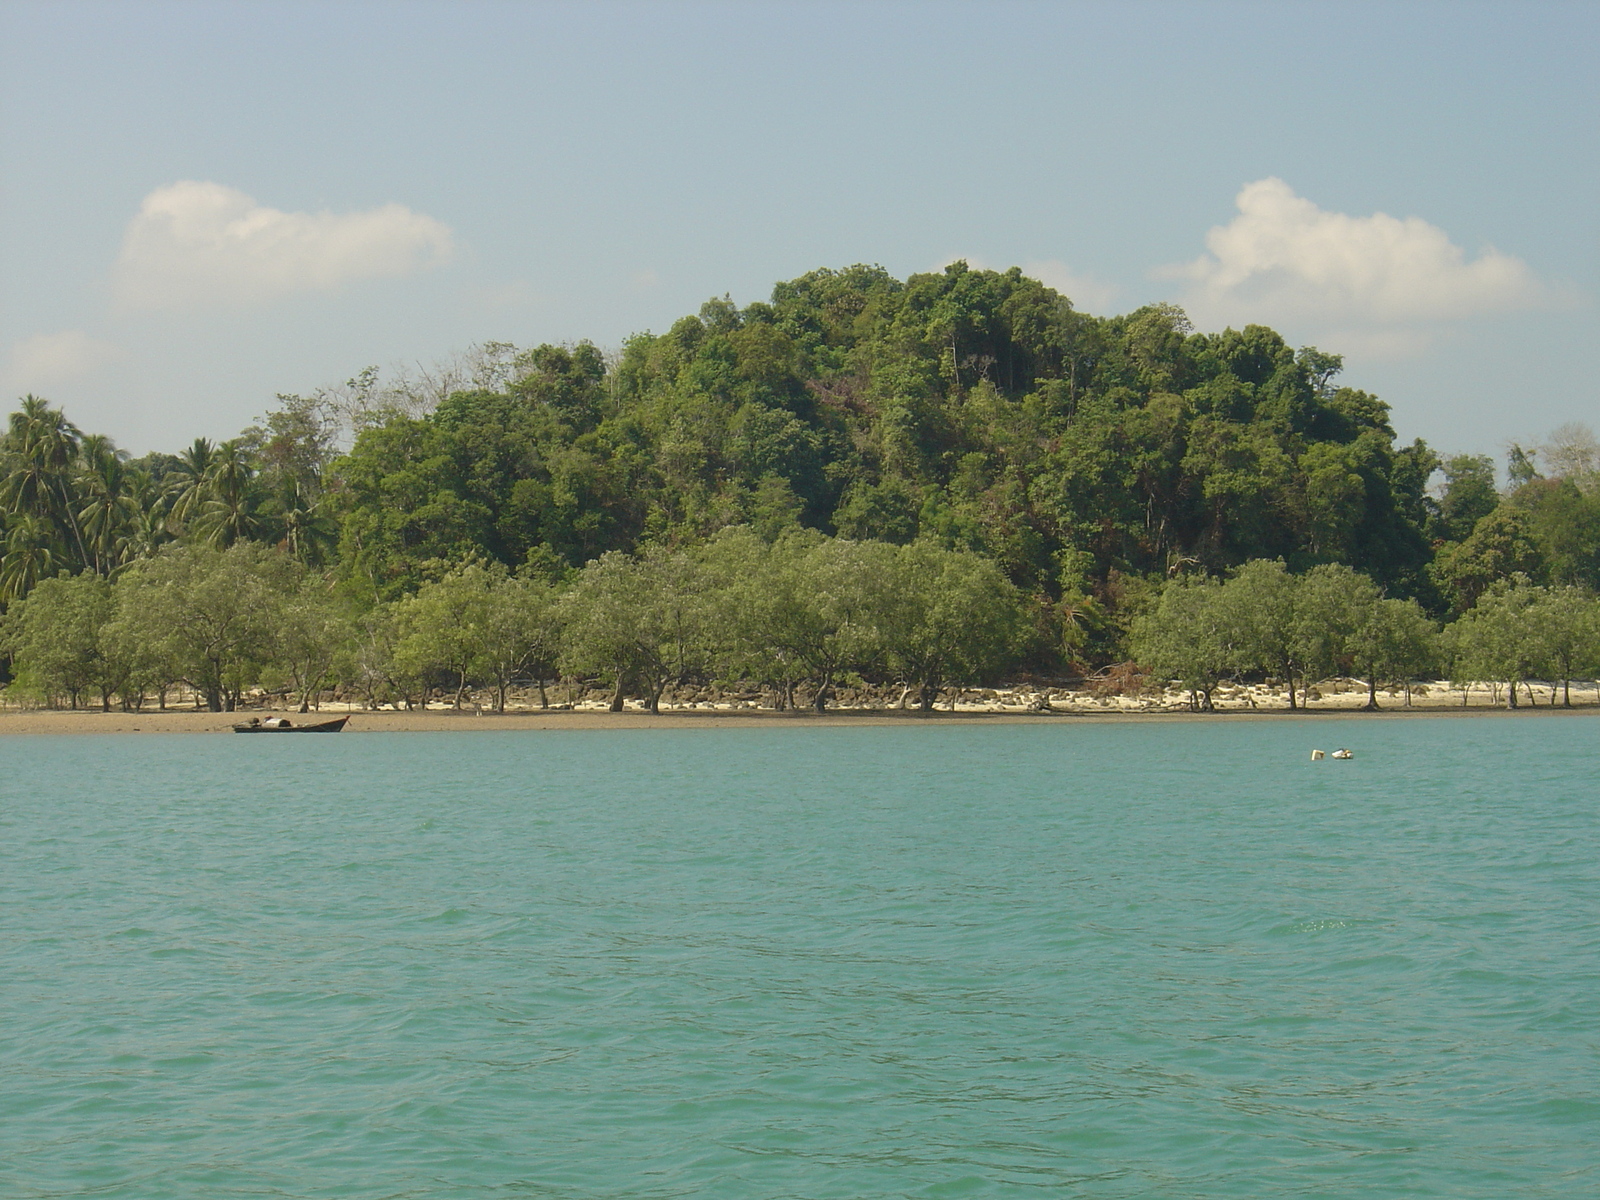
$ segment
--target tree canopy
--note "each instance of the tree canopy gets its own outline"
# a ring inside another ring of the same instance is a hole
[[[374,368],[310,396],[288,394],[238,437],[133,459],[35,395],[22,398],[0,441],[0,605],[16,607],[45,584],[55,606],[86,576],[129,596],[157,580],[202,611],[200,577],[287,563],[252,603],[274,604],[275,636],[296,647],[269,669],[162,654],[148,613],[116,601],[107,625],[127,643],[121,666],[158,689],[185,678],[223,705],[256,675],[302,695],[359,660],[372,689],[408,695],[444,678],[494,677],[582,670],[657,696],[670,679],[739,667],[789,699],[803,682],[820,705],[837,679],[864,669],[904,677],[926,705],[946,680],[992,677],[1002,663],[1082,671],[1142,655],[1169,661],[1161,613],[1205,612],[1183,671],[1200,696],[1227,673],[1269,672],[1289,684],[1335,666],[1376,679],[1417,657],[1418,621],[1465,617],[1522,586],[1591,591],[1600,585],[1600,444],[1584,426],[1562,427],[1543,444],[1512,447],[1502,488],[1492,459],[1397,443],[1384,401],[1340,382],[1339,355],[1291,345],[1264,325],[1197,333],[1181,310],[1162,304],[1096,317],[1021,270],[982,271],[960,262],[901,281],[875,265],[811,271],[742,308],[726,296],[608,353],[587,342],[527,349],[492,341],[437,369],[386,380]],[[469,612],[499,631],[471,633],[451,615]],[[1308,615],[1330,603],[1349,628]],[[696,640],[714,624],[715,653]]]

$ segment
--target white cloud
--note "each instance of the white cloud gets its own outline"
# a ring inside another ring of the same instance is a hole
[[[1115,287],[1074,271],[1060,260],[1043,260],[1022,264],[1020,268],[1024,275],[1044,283],[1072,301],[1076,311],[1103,312],[1113,303],[1119,291]],[[957,255],[942,261],[935,270],[941,271],[956,261],[965,261],[972,270],[1000,270],[979,257],[968,255]]]
[[[1386,328],[1373,326],[1339,328],[1318,328],[1311,338],[1318,346],[1352,358],[1376,360],[1398,360],[1419,357],[1434,349],[1440,338],[1440,331],[1434,326],[1399,326]]]
[[[129,224],[114,274],[114,292],[122,307],[134,309],[218,303],[249,304],[303,291],[326,291],[356,280],[399,277],[449,260],[453,250],[451,230],[436,220],[397,204],[347,214],[290,212],[264,207],[241,191],[211,182],[183,181],[152,191]]]
[[[1037,279],[1073,301],[1074,309],[1094,313],[1103,313],[1109,310],[1118,295],[1118,288],[1072,270],[1058,259],[1024,264],[1021,269],[1025,275]]]
[[[43,391],[85,378],[116,357],[118,352],[111,344],[97,340],[80,330],[68,330],[54,333],[33,335],[14,344],[8,356],[4,377],[8,391],[26,392]]]
[[[1429,338],[1414,327],[1547,304],[1557,296],[1520,260],[1488,247],[1473,260],[1441,229],[1417,217],[1399,219],[1380,212],[1363,217],[1325,211],[1275,177],[1246,184],[1235,198],[1239,216],[1206,234],[1207,254],[1187,264],[1162,269],[1157,276],[1186,280],[1190,289],[1180,300],[1202,328],[1250,322],[1315,322],[1339,327],[1376,347],[1387,343],[1394,354],[1426,344]]]

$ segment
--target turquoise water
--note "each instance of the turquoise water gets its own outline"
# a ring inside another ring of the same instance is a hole
[[[1600,720],[1539,717],[741,730],[369,735],[306,739],[140,736],[0,739],[0,1196],[15,1198],[899,1197],[1591,1197],[1600,1193],[1600,838],[1594,767]],[[1356,761],[1309,763],[1308,748],[1347,743]]]

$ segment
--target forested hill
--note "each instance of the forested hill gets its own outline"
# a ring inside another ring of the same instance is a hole
[[[1311,348],[1295,350],[1265,326],[1197,334],[1179,309],[1157,305],[1107,319],[1078,312],[1067,298],[1014,269],[1001,273],[955,265],[901,282],[876,266],[817,271],[776,286],[769,303],[710,302],[660,335],[638,335],[613,354],[586,343],[527,350],[492,342],[432,377],[384,382],[375,370],[311,397],[289,395],[238,439],[132,460],[103,437],[81,432],[43,398],[25,397],[0,443],[0,607],[63,572],[112,578],[171,544],[225,548],[247,541],[282,547],[359,612],[408,595],[453,567],[478,560],[557,584],[608,551],[695,548],[726,527],[745,526],[768,543],[801,526],[843,539],[973,551],[998,563],[1050,626],[1062,627],[1061,652],[1081,662],[1110,662],[1127,653],[1127,631],[1163,579],[1222,575],[1251,560],[1281,560],[1292,573],[1340,563],[1368,576],[1391,598],[1415,598],[1435,617],[1466,612],[1497,581],[1600,586],[1600,450],[1584,428],[1536,455],[1514,449],[1505,493],[1483,455],[1440,461],[1422,442],[1397,447],[1384,402],[1338,383],[1341,359]]]
[[[608,549],[696,541],[729,524],[748,523],[769,534],[796,523],[850,538],[908,542],[921,536],[995,557],[1022,587],[1052,595],[1101,590],[1119,574],[1166,574],[1178,568],[1218,571],[1252,558],[1284,558],[1293,569],[1331,560],[1357,567],[1401,594],[1428,596],[1425,487],[1438,462],[1423,444],[1396,448],[1385,405],[1368,393],[1335,385],[1339,357],[1290,347],[1270,328],[1195,334],[1179,309],[1157,305],[1107,320],[1077,312],[1068,299],[1018,271],[977,271],[960,263],[901,283],[877,266],[817,271],[775,287],[771,303],[710,302],[660,335],[634,337],[610,364],[593,346],[541,347],[520,357],[503,390],[458,392],[425,417],[395,417],[365,431],[337,468],[342,561],[388,597],[413,588],[428,561],[482,553],[511,565],[548,558],[577,566]]]

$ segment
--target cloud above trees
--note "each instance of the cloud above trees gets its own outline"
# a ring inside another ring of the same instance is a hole
[[[1430,327],[1465,318],[1543,306],[1559,298],[1557,291],[1540,281],[1522,260],[1487,247],[1473,259],[1440,228],[1418,217],[1397,218],[1381,212],[1362,217],[1324,210],[1280,179],[1268,177],[1245,185],[1236,197],[1238,216],[1206,234],[1207,253],[1188,263],[1160,269],[1158,276],[1184,281],[1188,290],[1179,298],[1203,328],[1247,322],[1317,324],[1395,354],[1428,342]]]
[[[1118,297],[1118,288],[1086,274],[1075,271],[1062,261],[1052,260],[1028,262],[1022,268],[1025,274],[1037,279],[1072,300],[1076,309],[1101,314],[1110,311]]]
[[[1119,288],[1077,271],[1058,259],[1031,260],[1018,265],[1025,276],[1038,280],[1071,300],[1076,309],[1103,315],[1109,312],[1119,296]],[[977,255],[962,254],[942,260],[936,269],[941,270],[958,261],[965,261],[972,270],[1006,270]]]
[[[18,341],[11,347],[1,377],[9,391],[32,391],[43,390],[74,382],[92,374],[117,357],[116,346],[95,338],[82,330],[67,330],[57,332],[36,334]]]
[[[113,274],[114,295],[124,310],[184,307],[212,304],[251,305],[302,292],[329,291],[356,281],[401,277],[447,262],[455,250],[451,230],[439,221],[397,203],[350,213],[284,211],[264,206],[242,191],[213,182],[182,181],[151,191],[128,226]]]

